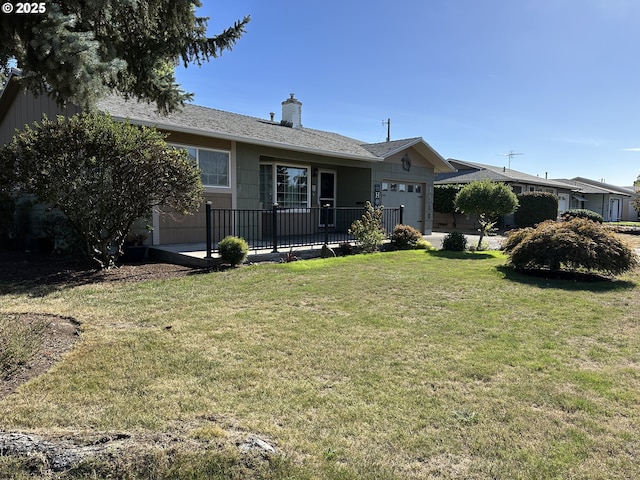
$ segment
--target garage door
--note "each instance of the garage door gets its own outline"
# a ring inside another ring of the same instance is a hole
[[[382,205],[390,208],[394,208],[404,204],[405,207],[403,221],[404,223],[412,226],[421,232],[424,232],[423,220],[424,218],[424,200],[425,184],[405,183],[384,180],[382,183],[381,193],[382,201]]]

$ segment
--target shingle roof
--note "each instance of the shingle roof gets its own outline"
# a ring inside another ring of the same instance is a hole
[[[630,196],[634,196],[635,194],[634,190],[630,188],[616,186],[605,183],[592,180],[581,177],[576,177],[572,179],[557,179],[560,181],[572,185],[575,190],[583,194],[612,194]]]
[[[447,159],[448,162],[458,169],[456,173],[437,174],[435,180],[436,184],[468,183],[475,180],[487,179],[498,182],[513,182],[545,186],[569,190],[574,189],[571,185],[561,181],[543,178],[506,168],[454,159]]]
[[[99,102],[99,109],[108,113],[113,117],[122,119],[129,118],[132,122],[155,126],[165,129],[189,132],[248,143],[260,144],[342,158],[372,161],[380,161],[384,159],[370,151],[363,142],[335,133],[305,128],[296,129],[282,125],[277,122],[190,104],[186,104],[182,109],[167,116],[163,116],[157,113],[153,105],[132,100],[126,101],[120,97],[112,95]]]
[[[262,145],[338,158],[368,161],[382,161],[389,156],[404,149],[414,146],[433,163],[435,171],[449,171],[453,168],[429,145],[420,137],[370,144],[335,133],[307,128],[292,128],[273,121],[190,104],[186,104],[182,109],[167,116],[160,115],[152,104],[132,100],[126,101],[121,96],[111,95],[98,102],[99,109],[118,119],[130,119],[133,123],[154,126],[162,129],[192,133],[246,143]]]

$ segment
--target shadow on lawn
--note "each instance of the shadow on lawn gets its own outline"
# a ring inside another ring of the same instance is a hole
[[[431,256],[439,258],[455,259],[468,260],[484,260],[490,258],[494,258],[491,254],[479,252],[462,252],[456,251],[434,250],[428,250],[424,252]]]
[[[106,270],[99,270],[86,263],[53,256],[34,255],[15,252],[0,252],[0,295],[15,294],[26,294],[32,297],[44,297],[54,292],[85,285],[109,282],[139,282],[153,280],[161,280],[211,272],[209,269],[195,269],[176,265],[159,263],[148,261],[121,265],[117,268]]]
[[[619,280],[613,277],[609,277],[594,273],[561,271],[537,270],[529,270],[519,271],[508,265],[502,265],[495,268],[503,274],[505,279],[516,282],[541,288],[551,288],[562,289],[572,291],[585,291],[600,292],[632,289],[637,287],[637,283],[632,281],[623,280]]]

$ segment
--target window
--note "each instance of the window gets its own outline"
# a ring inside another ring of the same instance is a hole
[[[260,164],[260,198],[264,208],[276,203],[282,208],[308,208],[310,204],[309,173],[310,169],[307,167],[301,167],[282,165]]]
[[[186,150],[192,160],[198,167],[201,171],[201,179],[204,186],[221,187],[230,187],[230,180],[229,176],[230,166],[230,157],[229,152],[225,151],[213,150],[191,147],[176,146],[174,147]]]

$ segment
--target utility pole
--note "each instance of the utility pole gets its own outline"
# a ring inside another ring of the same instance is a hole
[[[383,121],[382,123],[383,125],[387,125],[387,135],[386,142],[390,142],[390,118],[388,118],[387,121]]]

